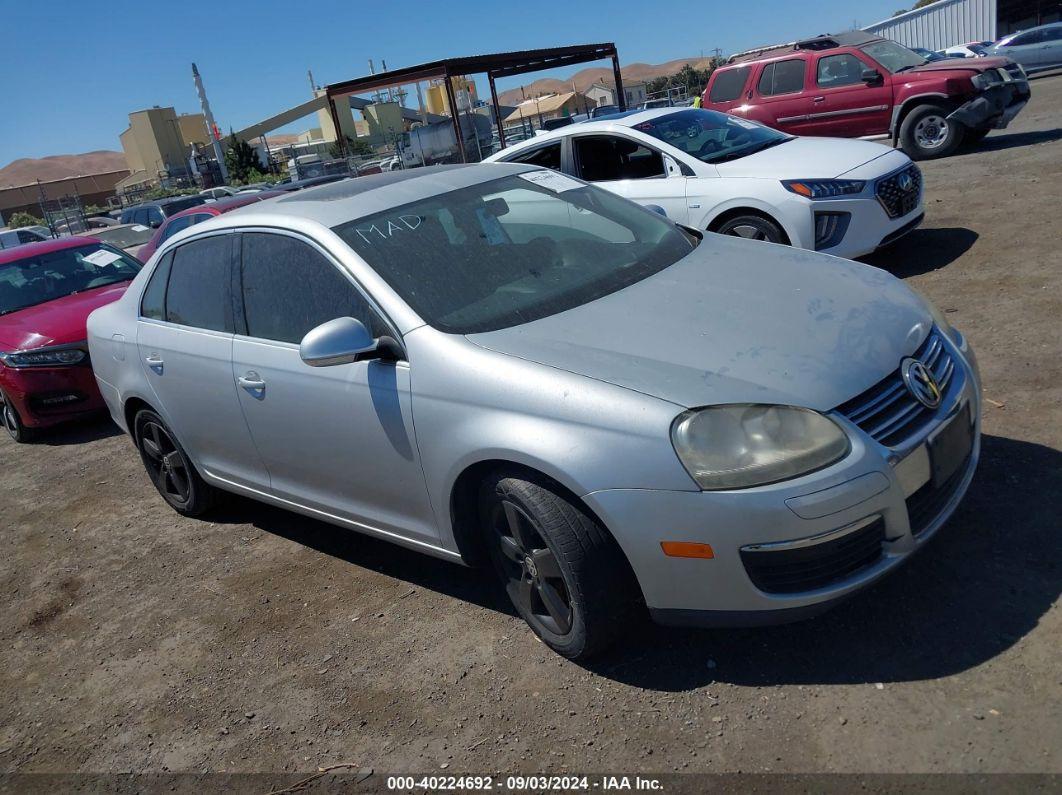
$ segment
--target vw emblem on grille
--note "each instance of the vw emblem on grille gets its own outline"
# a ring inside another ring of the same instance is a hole
[[[911,175],[907,173],[902,173],[898,179],[898,185],[903,191],[908,192],[912,190],[914,186],[914,180]]]
[[[901,362],[901,375],[908,390],[915,399],[927,408],[934,409],[940,405],[942,398],[940,389],[928,367],[917,359],[909,357]]]

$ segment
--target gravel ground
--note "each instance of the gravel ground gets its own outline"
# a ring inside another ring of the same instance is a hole
[[[873,260],[928,294],[973,341],[983,370],[986,402],[983,460],[967,499],[935,542],[900,572],[824,617],[796,625],[757,630],[679,631],[641,626],[622,647],[586,667],[550,654],[514,616],[499,589],[474,572],[271,508],[235,499],[209,521],[186,520],[169,511],[154,492],[129,441],[106,420],[50,434],[39,444],[18,447],[0,433],[0,506],[5,544],[0,585],[7,607],[0,618],[0,772],[224,771],[305,772],[342,761],[374,769],[376,778],[402,771],[454,773],[744,771],[1062,772],[1062,699],[1059,529],[1062,507],[1062,75],[1034,81],[1032,102],[1008,130],[994,132],[978,150],[925,164],[929,207],[924,227]]]

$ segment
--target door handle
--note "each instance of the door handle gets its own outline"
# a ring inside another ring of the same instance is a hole
[[[817,96],[819,97],[814,97],[812,101],[815,103],[825,102],[825,97],[823,96]]]
[[[264,391],[265,387],[265,382],[260,377],[258,372],[250,371],[237,379],[239,386],[249,391]]]
[[[148,366],[148,367],[159,375],[163,375],[164,361],[158,354],[151,354],[145,358],[145,362]]]

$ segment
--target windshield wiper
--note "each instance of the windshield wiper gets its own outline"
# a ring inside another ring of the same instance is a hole
[[[723,154],[706,162],[713,164],[731,161],[763,151],[767,149],[791,141],[792,137],[785,137],[767,141],[757,146],[750,147]]]

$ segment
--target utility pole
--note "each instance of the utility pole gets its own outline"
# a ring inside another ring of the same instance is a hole
[[[312,74],[312,70],[308,69],[307,72],[309,80],[311,87],[311,96],[315,96],[317,88],[314,78]]]
[[[205,88],[195,62],[192,67],[194,81],[211,138],[216,159],[221,174],[223,185],[228,183],[229,177],[220,142],[216,133],[217,129],[206,95]]]

